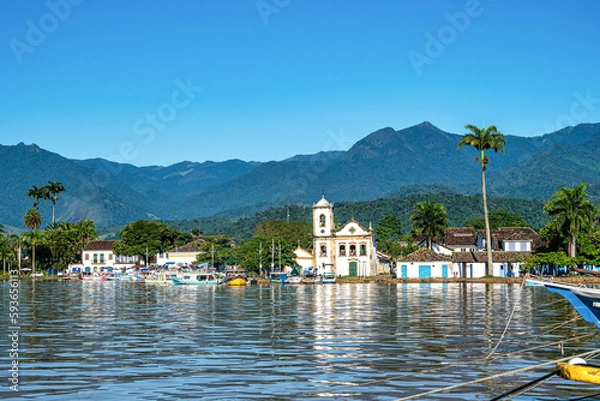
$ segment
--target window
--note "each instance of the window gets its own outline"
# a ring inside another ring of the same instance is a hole
[[[356,245],[350,245],[350,251],[349,255],[352,256],[356,256]]]
[[[326,225],[326,216],[323,214],[321,214],[319,218],[320,226],[321,227],[325,227]]]
[[[89,254],[86,253],[85,255],[85,259],[86,261],[89,260]]]
[[[516,249],[516,244],[513,242],[509,242],[508,245],[508,250],[511,251],[515,251]]]
[[[366,256],[367,254],[367,248],[365,244],[361,244],[360,247],[360,256]]]
[[[520,251],[527,251],[528,249],[528,244],[525,242],[521,242],[520,245]]]
[[[105,262],[104,259],[104,253],[101,253],[100,256],[100,263],[104,263]]]
[[[321,245],[320,250],[320,256],[327,256],[327,246],[325,245]]]
[[[346,256],[346,249],[345,245],[340,245],[339,248],[339,256]]]
[[[96,254],[93,254],[93,263],[98,263],[98,254],[94,253]]]
[[[113,255],[114,254],[110,253],[108,255],[108,260],[113,260]]]

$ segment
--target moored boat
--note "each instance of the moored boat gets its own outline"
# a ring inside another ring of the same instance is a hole
[[[172,280],[173,284],[178,285],[218,285],[224,283],[224,278],[219,276],[213,272],[186,272],[177,277],[173,277]]]
[[[336,276],[334,272],[327,272],[323,273],[322,283],[325,284],[332,284],[336,283]]]
[[[550,291],[558,294],[567,299],[582,317],[586,321],[595,325],[600,329],[600,289],[570,285],[565,283],[559,283],[548,281],[540,281],[528,279],[525,281],[537,285],[543,286]]]
[[[241,277],[236,277],[231,279],[226,282],[227,286],[236,287],[242,287],[247,285],[247,281],[245,278]]]

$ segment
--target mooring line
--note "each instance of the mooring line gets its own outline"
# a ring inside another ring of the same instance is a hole
[[[514,304],[510,315],[506,325],[502,334],[498,340],[495,346],[492,350],[484,359],[484,361],[488,359],[493,355],[500,344],[502,342],[505,335],[508,330],[508,328],[513,317],[517,306],[518,302],[514,302]],[[519,288],[519,294],[517,294],[517,297],[520,297],[521,292],[524,286],[527,276],[527,274],[522,281],[521,285]]]
[[[556,364],[560,362],[564,362],[577,357],[584,358],[588,356],[600,353],[600,350],[594,350],[568,357],[548,362],[543,363],[529,367],[521,368],[506,372],[501,373],[483,378],[438,389],[416,394],[398,399],[395,401],[403,401],[418,398],[425,396],[444,392],[469,385],[483,382],[502,377],[515,373],[519,373],[524,372],[538,368]]]

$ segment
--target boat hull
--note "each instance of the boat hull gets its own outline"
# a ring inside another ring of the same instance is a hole
[[[237,278],[235,278],[227,282],[227,285],[233,287],[243,287],[247,285],[247,281],[243,278],[239,277]]]

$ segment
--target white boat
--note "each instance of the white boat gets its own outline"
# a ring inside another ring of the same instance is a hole
[[[323,274],[322,283],[325,284],[335,284],[336,282],[336,276],[334,272],[324,272]]]
[[[302,280],[301,276],[294,275],[292,276],[288,276],[286,281],[284,282],[287,284],[302,284]]]
[[[225,280],[224,277],[222,277],[213,272],[185,272],[180,275],[172,278],[173,285],[216,285],[223,284]]]

